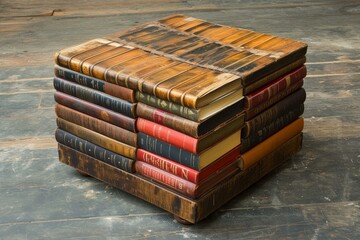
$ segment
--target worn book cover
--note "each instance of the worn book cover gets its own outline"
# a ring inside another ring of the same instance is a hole
[[[55,56],[55,61],[58,65],[113,83],[155,96],[161,99],[176,103],[190,108],[199,109],[224,97],[235,95],[241,97],[243,88],[276,71],[304,57],[308,46],[300,42],[245,29],[214,24],[203,20],[183,15],[175,15],[136,27],[127,31],[110,35],[89,41],[85,43],[58,51]],[[234,102],[234,98],[222,103],[229,105]]]

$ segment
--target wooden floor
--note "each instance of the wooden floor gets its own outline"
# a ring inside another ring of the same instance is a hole
[[[0,222],[0,239],[215,239],[360,239],[360,5],[358,0],[350,1],[284,1],[222,1],[166,0],[100,1],[96,0],[80,1],[1,0],[0,5]],[[182,13],[218,23],[246,28],[307,42],[309,46],[307,57],[308,75],[304,84],[307,93],[303,150],[293,159],[224,206],[205,220],[194,226],[186,226],[179,224],[166,212],[145,202],[106,185],[94,179],[81,177],[71,168],[58,162],[54,136],[55,122],[52,80],[53,72],[53,55],[56,50],[174,13]]]

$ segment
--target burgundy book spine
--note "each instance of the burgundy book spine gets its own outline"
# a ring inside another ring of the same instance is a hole
[[[303,66],[282,77],[264,86],[258,90],[250,94],[245,97],[245,108],[248,109],[253,108],[265,102],[275,96],[280,92],[285,90],[291,86],[302,80],[306,75],[306,68],[307,67]]]

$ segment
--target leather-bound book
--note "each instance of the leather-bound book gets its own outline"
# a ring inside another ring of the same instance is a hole
[[[250,30],[225,26],[182,15],[174,15],[133,28],[121,33],[117,33],[89,41],[85,43],[58,51],[55,56],[55,62],[59,65],[87,75],[129,88],[171,102],[193,109],[201,109],[205,106],[212,105],[212,111],[217,112],[225,107],[239,100],[243,94],[243,88],[253,84],[267,76],[267,81],[272,81],[279,77],[278,74],[271,74],[303,58],[307,49],[307,44]],[[225,101],[224,96],[230,98]]]
[[[54,70],[55,76],[69,81],[74,82],[79,84],[110,95],[124,100],[130,102],[136,102],[135,95],[135,91],[131,89],[127,88],[98,79],[80,73],[72,70],[55,65]]]
[[[58,128],[55,132],[55,137],[58,143],[62,144],[74,149],[87,155],[102,161],[113,166],[121,169],[131,173],[135,171],[134,166],[135,160],[128,158],[108,150],[90,142],[82,138],[76,136],[70,133]]]

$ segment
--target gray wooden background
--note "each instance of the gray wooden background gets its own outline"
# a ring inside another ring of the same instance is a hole
[[[229,1],[155,0],[111,1],[85,0],[80,1],[0,0],[0,239],[243,239],[360,239],[360,66],[360,1],[297,1],[293,0],[259,1]],[[53,55],[56,50],[121,30],[174,13],[182,13],[217,23],[245,28],[302,41],[309,44],[307,59],[308,75],[304,83],[307,93],[303,150],[290,161],[224,206],[205,220],[194,226],[180,225],[166,212],[145,202],[104,184],[94,179],[81,177],[73,169],[58,162],[54,137],[55,121],[52,80],[53,72]]]

